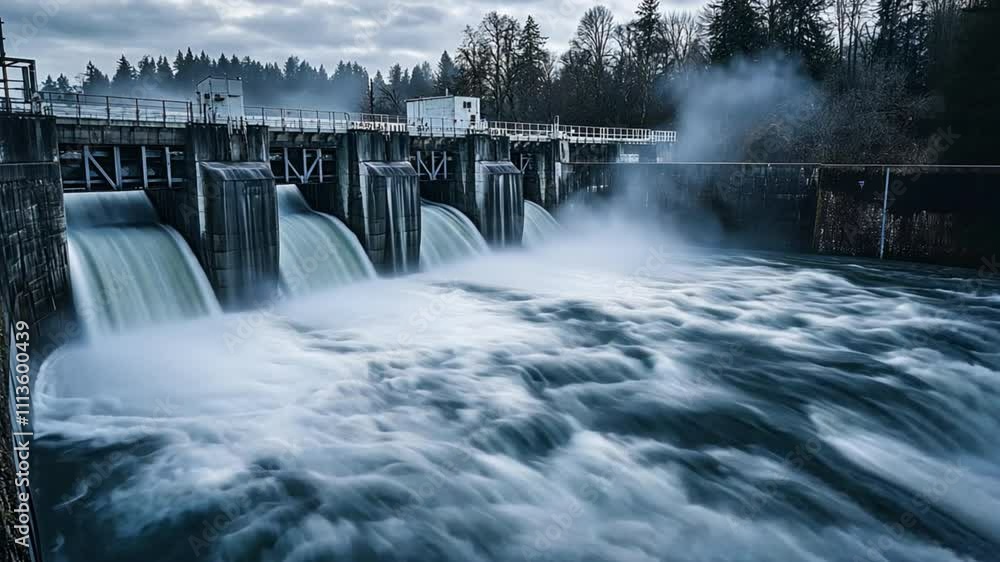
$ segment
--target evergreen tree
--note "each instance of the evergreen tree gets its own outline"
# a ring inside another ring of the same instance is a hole
[[[107,76],[98,69],[92,62],[88,62],[82,81],[82,86],[84,93],[95,95],[106,95],[110,93],[111,89],[111,83]]]
[[[668,50],[664,33],[663,21],[659,11],[659,0],[642,0],[636,12],[637,19],[630,24],[631,36],[635,40],[634,55],[634,78],[638,109],[638,124],[645,125],[652,101],[655,82],[664,70]]]
[[[42,84],[40,90],[41,92],[54,93],[59,91],[56,83],[52,76],[48,75]]]
[[[136,72],[133,66],[123,54],[118,61],[116,71],[111,81],[111,88],[114,95],[123,96],[132,96],[135,84]]]
[[[381,72],[377,71],[375,76],[370,85],[370,107],[369,111],[373,113],[393,113],[395,108],[387,104],[384,96],[386,91],[388,91],[388,86]]]
[[[75,89],[70,83],[69,79],[63,74],[60,74],[56,81],[56,86],[58,91],[64,93],[74,93]]]
[[[711,60],[716,63],[724,63],[736,56],[747,56],[752,57],[763,49],[765,36],[761,18],[750,0],[718,0],[708,5],[706,28],[707,26],[708,46]]]
[[[142,97],[158,96],[159,94],[156,76],[156,62],[151,56],[143,56],[138,63],[136,74],[136,82],[143,92]]]
[[[164,55],[158,59],[156,66],[156,84],[161,91],[172,91],[174,86],[174,75],[168,60]]]
[[[437,66],[437,72],[435,78],[435,90],[437,95],[456,94],[458,74],[458,70],[453,60],[447,51],[443,51]]]
[[[532,16],[528,16],[518,39],[516,74],[514,87],[515,105],[515,117],[523,119],[546,119],[548,111],[542,95],[548,77],[549,55],[545,46],[548,38],[543,36],[539,26]]]
[[[408,97],[414,98],[431,96],[434,92],[433,73],[429,64],[425,63],[416,66],[411,70]]]
[[[829,23],[824,16],[829,0],[775,0],[768,7],[767,27],[766,32],[771,43],[776,47],[788,53],[801,57],[812,75],[819,77],[830,63],[833,55],[832,44],[829,32]]]

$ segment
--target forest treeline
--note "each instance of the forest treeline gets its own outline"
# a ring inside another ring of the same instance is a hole
[[[706,158],[834,162],[999,163],[1000,97],[1000,0],[808,0],[714,0],[698,12],[664,11],[657,0],[640,0],[632,19],[621,21],[600,4],[583,12],[567,51],[554,53],[539,23],[531,16],[522,21],[495,11],[486,14],[479,24],[465,28],[455,49],[443,53],[438,61],[405,68],[397,64],[373,75],[356,62],[342,61],[331,70],[291,56],[282,64],[223,54],[216,58],[187,49],[173,56],[144,56],[134,64],[123,55],[111,76],[90,63],[73,84],[66,76],[45,79],[44,90],[116,95],[190,97],[196,82],[208,74],[242,78],[249,105],[287,105],[295,103],[315,108],[402,114],[407,98],[452,93],[482,97],[484,115],[490,119],[551,122],[558,115],[564,123],[645,127],[697,126],[717,141]],[[709,78],[716,90],[726,91],[725,73],[735,68],[745,80],[732,82],[731,99],[738,101],[755,80],[802,78],[803,87],[781,90],[753,108],[753,120],[746,121],[747,107],[726,108],[730,98],[716,93],[717,112],[710,109],[695,119],[685,118],[685,101],[696,96]]]

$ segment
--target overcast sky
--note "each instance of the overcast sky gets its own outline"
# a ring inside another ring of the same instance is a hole
[[[435,63],[444,49],[454,52],[464,26],[477,23],[487,11],[496,10],[522,19],[532,13],[550,39],[550,48],[561,52],[568,42],[583,11],[599,2],[592,0],[509,0],[502,2],[479,0],[3,0],[0,15],[5,21],[8,55],[37,59],[40,76],[65,74],[74,80],[90,59],[108,74],[113,73],[116,59],[123,53],[134,63],[144,54],[166,54],[171,60],[179,47],[191,46],[195,53],[204,50],[215,59],[223,52],[270,61],[283,61],[290,53],[331,69],[340,59],[356,60],[370,69],[384,69],[396,61],[409,67],[425,60]],[[631,17],[639,0],[606,0],[602,2],[621,19]],[[694,0],[661,1],[662,6],[689,7]]]

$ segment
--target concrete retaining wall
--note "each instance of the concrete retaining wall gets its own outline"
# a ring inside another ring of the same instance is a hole
[[[819,253],[871,257],[879,257],[882,247],[881,237],[883,210],[886,218],[884,258],[978,267],[1000,252],[1000,229],[996,226],[1000,215],[1000,168],[978,167],[888,167],[889,191],[886,199],[886,168],[875,166],[839,167],[822,167],[819,187],[814,249]]]
[[[55,120],[50,118],[0,115],[0,261],[0,369],[4,390],[0,394],[0,500],[2,518],[0,532],[0,558],[19,562],[29,560],[29,552],[14,544],[12,508],[16,505],[16,493],[32,491],[16,488],[12,463],[12,434],[8,385],[12,373],[8,349],[13,322],[24,321],[30,325],[32,359],[39,360],[45,344],[40,339],[39,322],[56,314],[68,298],[69,286],[66,246],[65,215],[57,153]],[[37,538],[36,529],[31,536]]]
[[[753,248],[878,258],[880,254],[883,211],[886,218],[884,258],[976,267],[990,261],[1000,248],[1000,230],[995,225],[1000,212],[1000,167],[907,166],[890,168],[889,195],[886,202],[886,167],[803,164],[736,164],[712,163],[626,164],[572,163],[563,165],[562,191],[575,197],[605,197],[613,193],[667,213],[682,230],[702,234],[714,227],[722,243]]]
[[[568,193],[580,197],[603,197],[614,195],[628,200],[636,208],[646,208],[658,214],[666,214],[671,222],[684,232],[691,233],[699,242],[720,242],[727,245],[789,251],[809,251],[815,216],[815,198],[818,175],[815,166],[791,165],[697,164],[599,164],[575,163],[564,166],[563,189]]]

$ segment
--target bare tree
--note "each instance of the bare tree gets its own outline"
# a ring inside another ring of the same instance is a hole
[[[469,96],[484,97],[487,68],[487,59],[486,48],[482,35],[477,29],[468,26],[464,29],[462,44],[457,48],[458,84],[458,90]]]
[[[870,14],[870,0],[834,0],[832,7],[833,13],[833,26],[837,43],[838,59],[845,70],[844,74],[850,81],[856,76],[859,57],[863,48],[866,21]]]
[[[564,75],[571,78],[583,94],[583,101],[588,110],[584,111],[589,119],[600,121],[607,118],[607,111],[603,115],[603,119],[597,108],[608,105],[608,88],[612,72],[612,65],[614,58],[614,37],[616,26],[612,13],[605,6],[596,6],[585,12],[570,43],[570,48],[562,57]]]
[[[496,119],[503,119],[506,109],[513,108],[513,95],[517,64],[517,44],[520,33],[520,25],[516,19],[490,11],[485,17],[480,26],[487,66],[486,79],[488,88],[491,93],[495,106]]]
[[[691,12],[677,11],[671,11],[664,19],[664,29],[665,41],[668,51],[668,66],[677,69],[685,67],[692,63],[699,64],[707,58],[703,52],[703,43],[701,39],[702,27],[697,16]]]

